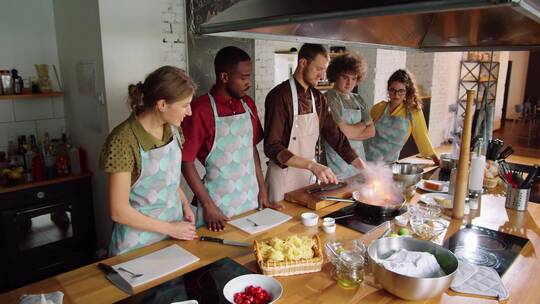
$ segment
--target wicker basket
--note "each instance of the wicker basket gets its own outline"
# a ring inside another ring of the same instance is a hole
[[[260,242],[255,241],[254,251],[257,262],[263,274],[271,276],[287,276],[321,271],[323,263],[323,258],[321,242],[319,236],[314,234],[313,238],[315,243],[313,247],[314,257],[310,259],[303,259],[295,261],[264,261],[259,250]]]

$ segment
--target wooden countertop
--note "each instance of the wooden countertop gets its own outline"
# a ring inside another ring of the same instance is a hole
[[[504,196],[485,195],[478,211],[461,221],[453,220],[445,236],[447,238],[457,231],[463,223],[471,222],[476,225],[528,238],[529,242],[505,274],[503,280],[510,293],[510,302],[521,303],[537,303],[540,286],[540,264],[536,253],[540,251],[540,204],[530,203],[527,212],[519,212],[504,208]],[[331,276],[331,265],[326,261],[322,272],[288,277],[276,277],[284,285],[284,293],[279,303],[357,303],[361,301],[368,303],[399,303],[403,301],[366,281],[361,287],[351,290],[340,288]],[[44,293],[61,290],[65,293],[64,303],[112,303],[128,296],[108,282],[102,272],[92,264],[0,295],[0,303],[17,303],[19,297],[23,294]],[[167,240],[126,254],[105,260],[106,263],[113,265],[154,251],[175,243],[199,257],[200,261],[172,274],[136,289],[139,292],[222,258],[229,257],[254,271],[258,271],[251,249],[221,245],[213,243],[194,241],[190,242]],[[284,237],[293,234],[319,234],[323,242],[333,238],[361,238],[362,234],[338,225],[335,236],[326,234],[318,227],[304,227],[299,219],[299,214],[310,210],[295,204],[285,203],[286,208],[284,212],[292,215],[293,219],[275,228],[257,235],[249,235],[229,225],[222,233],[209,232],[205,227],[198,230],[199,235],[215,236],[230,240],[249,241],[256,239],[264,239],[274,236]],[[449,290],[440,296],[420,303],[496,303],[495,299],[460,295]],[[347,205],[342,202],[317,211],[322,216]],[[419,195],[412,200],[417,200]]]

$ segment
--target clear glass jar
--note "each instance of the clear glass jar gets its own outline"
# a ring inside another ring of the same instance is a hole
[[[364,256],[359,252],[344,251],[340,255],[340,262],[336,269],[336,274],[338,283],[341,287],[346,288],[354,288],[359,286],[363,282],[364,278]]]

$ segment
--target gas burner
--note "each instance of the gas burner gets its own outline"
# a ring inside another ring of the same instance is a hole
[[[472,250],[466,248],[462,246],[457,246],[454,252],[457,257],[461,259],[464,259],[473,264],[495,268],[499,267],[499,262],[496,255],[480,248],[476,248]]]

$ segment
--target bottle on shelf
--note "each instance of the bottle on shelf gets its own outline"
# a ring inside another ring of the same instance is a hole
[[[23,90],[23,81],[22,77],[18,75],[18,71],[16,69],[12,69],[11,72],[12,76],[13,88],[13,93],[16,94],[22,94]]]
[[[16,166],[26,168],[25,163],[25,154],[26,152],[24,146],[24,142],[26,141],[26,137],[23,135],[22,135],[18,137],[18,143],[16,155]]]
[[[9,70],[0,70],[0,92],[4,95],[9,95],[13,94],[12,76]]]
[[[15,166],[16,164],[16,158],[17,148],[14,143],[14,142],[10,140],[8,143],[8,151],[7,160],[10,166]]]
[[[33,172],[34,180],[36,181],[40,181],[44,180],[44,177],[42,169],[42,162],[41,155],[38,153],[37,152],[34,156],[32,161],[33,165]]]

